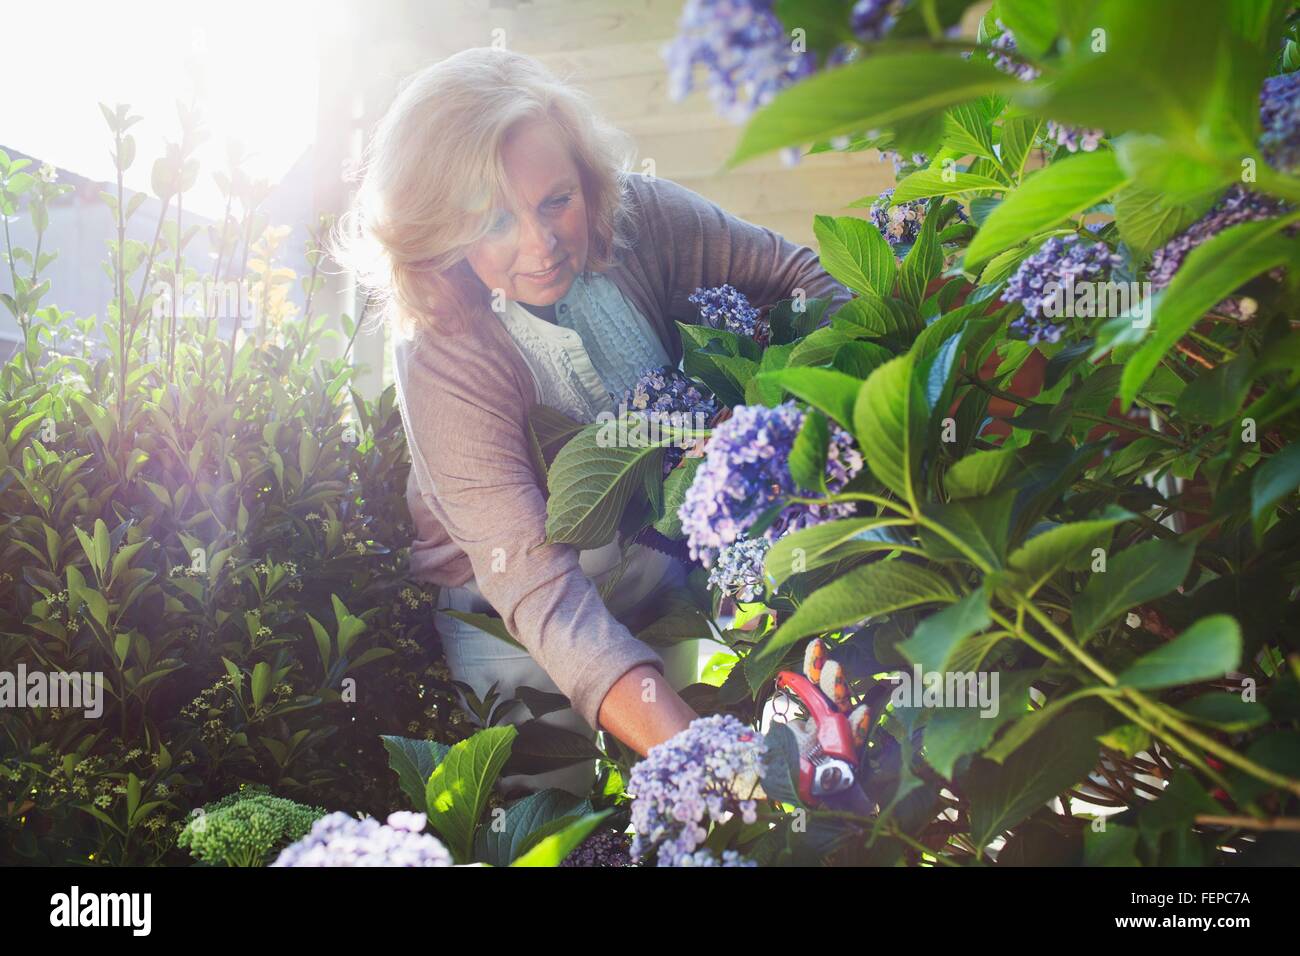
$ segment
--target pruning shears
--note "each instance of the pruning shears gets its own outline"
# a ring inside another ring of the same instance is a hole
[[[860,757],[870,726],[870,711],[865,703],[852,708],[841,665],[827,658],[825,645],[819,638],[809,644],[805,654],[803,674],[783,670],[776,675],[777,693],[796,696],[808,717],[786,721],[799,743],[799,794],[806,803],[865,814],[870,812],[870,803],[858,783]]]

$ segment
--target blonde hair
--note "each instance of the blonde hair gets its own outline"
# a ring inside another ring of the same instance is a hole
[[[489,302],[490,293],[473,273],[465,256],[469,247],[489,231],[493,210],[511,191],[501,163],[501,146],[514,126],[525,119],[548,118],[556,124],[578,167],[589,221],[588,270],[601,271],[612,264],[623,242],[625,208],[622,177],[633,156],[627,137],[596,114],[587,95],[561,79],[532,57],[506,50],[473,47],[425,68],[407,80],[374,130],[363,157],[361,182],[356,197],[331,234],[330,253],[379,302],[379,320],[394,322],[398,331],[408,335],[417,327],[453,332]]]

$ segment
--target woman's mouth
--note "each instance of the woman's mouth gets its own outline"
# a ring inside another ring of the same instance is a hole
[[[545,284],[555,280],[558,276],[566,260],[560,260],[549,269],[544,271],[528,273],[523,273],[524,277],[535,283]]]

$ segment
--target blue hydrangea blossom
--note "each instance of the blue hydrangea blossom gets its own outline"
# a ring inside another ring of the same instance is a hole
[[[426,821],[425,814],[404,811],[390,814],[385,825],[371,817],[359,819],[341,811],[319,818],[305,837],[285,848],[271,865],[275,867],[450,866],[454,863],[450,853],[437,838],[423,831]]]
[[[1021,304],[1024,310],[1021,316],[1011,323],[1010,328],[1033,344],[1059,341],[1065,329],[1064,323],[1054,322],[1048,313],[1054,303],[1057,310],[1064,308],[1064,296],[1070,294],[1073,284],[1089,281],[1102,282],[1108,279],[1112,269],[1123,261],[1103,242],[1086,243],[1072,236],[1049,238],[1035,254],[1024,260],[1010,279],[1001,297],[1004,302]]]
[[[720,714],[697,718],[682,732],[650,749],[646,757],[632,768],[627,790],[634,798],[631,814],[634,836],[630,855],[637,863],[653,854],[658,866],[753,865],[734,852],[724,853],[721,863],[708,851],[698,849],[707,836],[707,824],[721,822],[730,814],[739,813],[745,823],[755,822],[766,743],[763,736],[731,715]]]
[[[775,407],[737,405],[730,418],[716,426],[705,447],[705,461],[700,465],[678,511],[693,559],[711,568],[721,550],[739,539],[760,516],[784,497],[802,495],[792,478],[788,461],[805,414],[792,400]],[[839,491],[862,470],[863,460],[850,435],[838,426],[832,424],[826,464],[827,488],[832,493]],[[795,503],[784,507],[762,536],[772,541],[784,533],[834,518],[850,516],[854,511],[853,503],[809,505]]]

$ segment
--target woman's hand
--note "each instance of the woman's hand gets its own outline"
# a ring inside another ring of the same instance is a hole
[[[608,691],[599,709],[599,723],[602,728],[644,757],[652,747],[672,737],[684,729],[698,716],[673,689],[664,676],[652,665],[639,665],[626,672]]]

